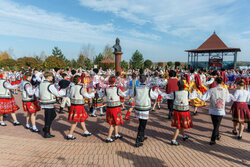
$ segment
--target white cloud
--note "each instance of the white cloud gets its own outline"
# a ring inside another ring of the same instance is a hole
[[[215,28],[225,24],[228,20],[227,11],[232,9],[232,7],[227,7],[226,9],[222,9],[218,10],[218,8],[226,6],[232,4],[235,0],[173,0],[157,0],[159,1],[151,0],[79,0],[81,5],[91,8],[97,11],[107,12],[111,12],[117,16],[125,19],[131,22],[141,25],[148,23],[152,25],[154,30],[162,32],[169,33],[175,35],[185,34],[184,30],[189,31],[198,30],[203,31],[207,31]]]

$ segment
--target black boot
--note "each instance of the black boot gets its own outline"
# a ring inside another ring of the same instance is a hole
[[[62,107],[61,106],[58,113],[60,114],[64,114],[66,112],[64,112]]]
[[[68,107],[68,112],[70,112],[70,107]]]
[[[135,147],[139,147],[143,145],[143,143],[141,143],[141,139],[142,141],[141,136],[141,132],[138,132],[136,140]]]
[[[50,132],[50,126],[48,132],[51,137],[55,137],[55,135],[52,135]]]
[[[168,119],[172,119],[172,112],[169,111]]]
[[[145,142],[143,141],[147,140],[147,137],[145,137],[145,133],[144,130],[141,134],[140,142]]]
[[[44,134],[44,138],[52,138],[52,137],[49,132],[49,127],[44,127],[43,130]]]

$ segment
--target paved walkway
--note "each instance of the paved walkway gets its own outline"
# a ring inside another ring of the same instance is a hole
[[[148,138],[143,147],[139,148],[134,147],[135,140],[138,123],[136,118],[130,121],[126,121],[124,125],[120,127],[120,134],[124,135],[123,139],[107,144],[103,141],[107,137],[108,125],[105,120],[105,117],[90,118],[86,120],[86,125],[89,131],[94,134],[90,137],[86,138],[82,136],[83,131],[78,126],[75,132],[76,140],[72,141],[68,141],[64,139],[70,129],[70,124],[67,120],[67,114],[59,115],[53,123],[52,132],[57,136],[52,139],[44,139],[41,134],[32,133],[23,126],[13,127],[11,122],[10,114],[6,119],[7,127],[0,127],[0,166],[6,167],[7,166],[62,166],[122,166],[126,167],[131,166],[153,166],[157,167],[164,166],[190,166],[194,167],[209,166],[250,166],[250,133],[244,133],[243,140],[239,141],[231,134],[232,126],[231,116],[228,113],[223,119],[221,129],[222,139],[213,146],[208,145],[210,138],[212,126],[207,107],[199,110],[199,114],[193,118],[194,128],[186,132],[191,136],[190,140],[183,142],[180,136],[178,139],[181,145],[177,147],[169,145],[175,129],[170,126],[170,122],[167,118],[167,107],[164,103],[161,110],[151,113],[146,130],[146,134]],[[42,130],[43,122],[43,111],[38,114],[37,121],[37,127]],[[17,113],[18,120],[24,125],[25,123],[25,113],[20,109]],[[21,108],[21,102],[20,95],[18,95],[15,100]],[[123,114],[127,113],[124,110]]]

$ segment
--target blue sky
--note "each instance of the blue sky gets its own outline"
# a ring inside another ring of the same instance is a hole
[[[106,44],[113,45],[116,37],[120,38],[124,54],[122,58],[128,61],[131,57],[132,53],[137,49],[144,55],[144,59],[150,59],[155,62],[162,61],[187,61],[187,55],[183,50],[196,48],[212,34],[214,30],[229,47],[240,47],[242,51],[239,55],[239,60],[250,61],[250,0],[157,0],[159,1],[151,0],[0,0],[0,51],[10,51],[14,58],[38,55],[43,51],[49,56],[53,47],[58,46],[69,59],[77,57],[81,50],[89,44],[94,47],[96,54],[102,52]]]

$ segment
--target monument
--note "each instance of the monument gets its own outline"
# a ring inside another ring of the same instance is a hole
[[[114,51],[113,53],[115,54],[115,72],[120,72],[120,74],[122,70],[120,66],[121,59],[121,55],[123,54],[121,50],[122,50],[121,45],[120,47],[120,42],[119,38],[116,38],[116,42],[114,46],[113,45]]]

